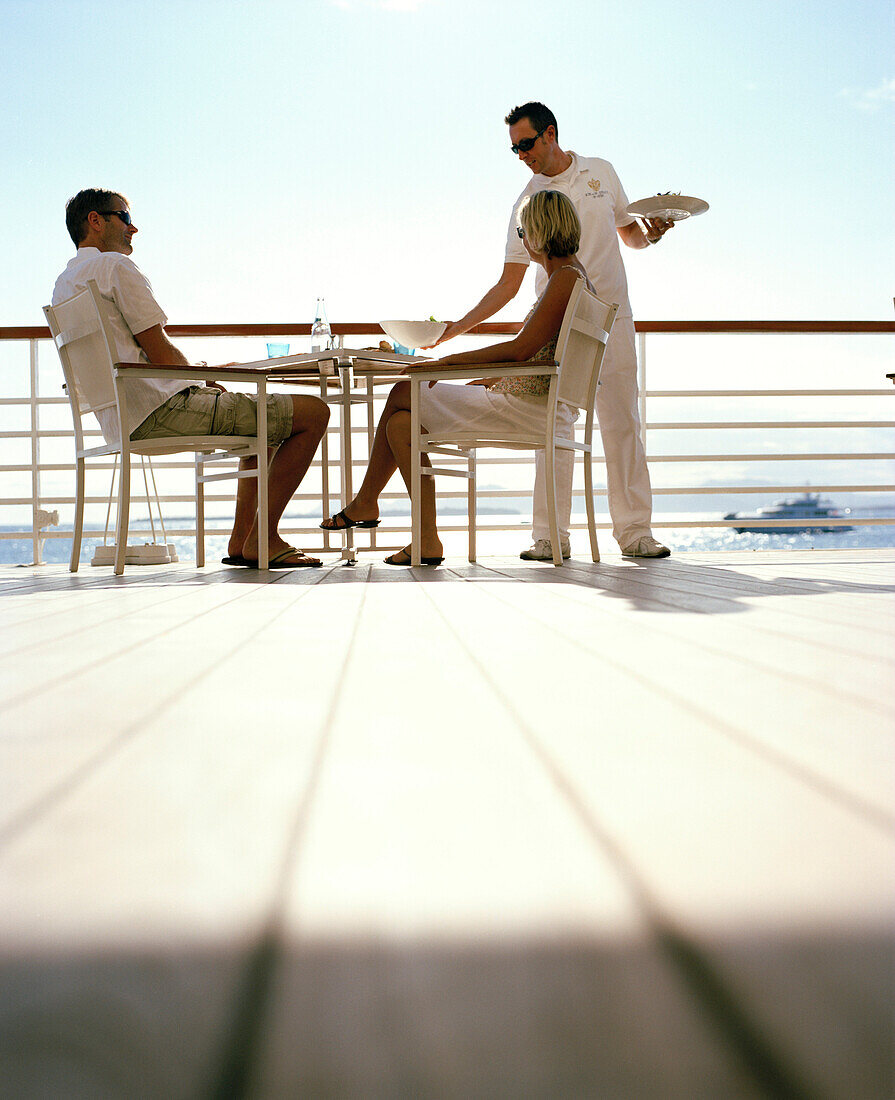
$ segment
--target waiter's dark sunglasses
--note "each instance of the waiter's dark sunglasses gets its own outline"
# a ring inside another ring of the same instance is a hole
[[[518,143],[511,145],[511,152],[516,156],[519,152],[526,153],[532,149],[536,141],[545,131],[547,127],[545,127],[532,138],[521,139]]]

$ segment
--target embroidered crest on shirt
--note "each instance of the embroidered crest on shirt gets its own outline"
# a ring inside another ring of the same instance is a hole
[[[586,195],[586,197],[592,197],[601,198],[607,195],[608,192],[604,189],[601,189],[601,180],[591,177],[588,183],[589,190]]]

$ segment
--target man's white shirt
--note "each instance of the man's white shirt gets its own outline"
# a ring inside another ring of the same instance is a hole
[[[57,280],[53,291],[52,304],[57,305],[85,289],[88,280],[94,279],[106,306],[106,317],[114,335],[116,362],[149,362],[148,357],[132,335],[167,322],[167,316],[155,300],[151,285],[146,277],[129,257],[117,252],[102,252],[94,247],[80,247]],[[189,379],[127,379],[128,435],[170,397],[193,384]],[[109,442],[118,438],[115,409],[104,409],[97,414],[105,438]]]

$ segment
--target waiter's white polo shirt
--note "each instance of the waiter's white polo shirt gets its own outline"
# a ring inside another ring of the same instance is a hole
[[[555,190],[567,195],[574,204],[583,227],[578,257],[599,297],[608,303],[619,303],[619,316],[631,315],[625,271],[620,251],[617,229],[634,221],[626,212],[628,200],[612,164],[600,158],[582,158],[570,150],[572,161],[568,169],[556,176],[534,175],[515,203],[508,227],[505,261],[511,263],[529,264],[530,258],[516,232],[518,207],[524,198],[542,190]],[[540,295],[546,283],[546,273],[538,266],[536,290]]]

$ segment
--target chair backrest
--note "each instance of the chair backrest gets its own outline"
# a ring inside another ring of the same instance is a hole
[[[113,370],[115,342],[103,312],[102,299],[94,280],[89,280],[86,289],[55,306],[44,306],[44,313],[61,361],[67,391],[75,423],[76,435],[81,436],[81,418],[88,413],[117,407],[117,396]]]
[[[582,409],[592,409],[604,353],[618,309],[618,304],[608,305],[589,291],[580,279],[573,291],[566,310],[557,340],[556,359],[559,364],[558,372],[557,399]]]

